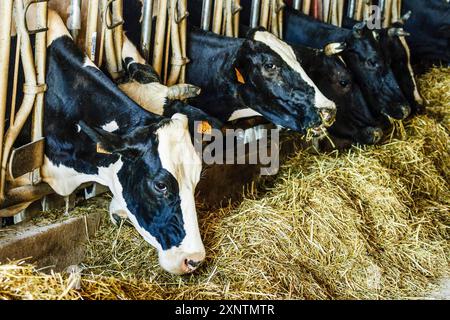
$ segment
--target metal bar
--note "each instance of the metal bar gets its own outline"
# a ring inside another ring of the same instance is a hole
[[[338,22],[338,26],[340,27],[342,26],[344,11],[344,0],[338,0],[337,3],[337,8]]]
[[[240,14],[240,12],[242,9],[242,7],[240,5],[240,0],[234,0],[233,11],[233,15],[234,23],[233,21],[234,27],[234,37],[238,37],[239,35]]]
[[[258,26],[259,22],[259,16],[261,0],[253,0],[252,3],[251,9],[250,26],[251,28],[255,28]]]
[[[390,24],[391,23],[392,11],[392,0],[385,0],[384,21],[383,19],[383,28],[387,28]]]
[[[329,23],[330,7],[330,0],[323,0],[323,20],[325,23]]]
[[[81,0],[71,0],[70,3],[69,11],[70,13],[69,17],[67,21],[67,26],[70,32],[75,43],[77,42],[78,35],[81,28]]]
[[[302,10],[304,14],[308,15],[310,14],[311,6],[311,0],[304,0],[303,3]]]
[[[221,34],[222,23],[223,13],[223,0],[215,0],[214,10],[213,21],[212,32],[216,33],[217,34]]]
[[[354,18],[355,8],[355,4],[356,0],[348,0],[347,17],[354,19],[352,18]]]
[[[209,31],[210,29],[211,17],[212,5],[212,1],[214,0],[203,0],[202,12],[201,21],[201,28],[206,31]]]
[[[187,40],[187,17],[189,13],[187,11],[187,0],[180,0],[178,1],[179,9],[178,7],[179,12],[180,12],[185,15],[179,22],[180,37],[181,47],[181,55],[183,59],[187,59],[187,50],[186,46]],[[185,79],[186,67],[184,64],[181,68],[181,71],[180,76],[178,80],[178,83],[185,83]]]
[[[88,9],[87,24],[86,28],[85,51],[90,59],[94,62],[99,62],[96,60],[97,42],[97,38],[98,34],[97,29],[98,20],[99,4],[99,0],[89,0]]]
[[[116,59],[117,73],[119,73],[123,70],[122,63],[122,58],[123,36],[123,22],[124,24],[123,15],[123,0],[116,0],[113,2],[113,6],[112,21],[120,21],[114,29],[113,32],[113,39]]]
[[[151,49],[150,50],[151,42],[152,31],[153,13],[153,0],[144,0],[143,13],[142,25],[141,40],[141,52],[144,59],[148,62],[150,61],[150,57]]]
[[[269,19],[270,15],[269,14],[270,4],[270,0],[261,0],[260,17],[259,25],[267,29],[269,25]]]
[[[231,37],[235,36],[234,35],[233,26],[234,18],[233,20],[232,7],[232,0],[229,0],[225,2],[225,15],[224,13],[225,21],[225,28],[224,32],[226,36]]]
[[[35,55],[35,62],[37,77],[37,85],[45,85],[46,70],[47,34],[45,31],[37,34],[36,33]],[[37,141],[43,137],[44,107],[44,92],[41,92],[36,95],[35,105],[32,120],[32,135],[31,137],[32,141]],[[36,18],[37,24],[40,26],[46,26],[42,28],[47,30],[47,16],[48,2],[43,2],[38,4],[37,3]],[[33,170],[31,180],[34,185],[41,181],[40,168]]]
[[[36,94],[32,92],[25,92],[22,103],[16,115],[15,123],[11,123],[5,135],[4,141],[3,154],[1,165],[0,184],[0,198],[4,200],[6,175],[6,170],[9,156],[14,143],[30,114],[34,105]],[[25,12],[22,0],[15,0],[14,19],[17,33],[20,34],[21,42],[21,56],[25,79],[25,87],[32,90],[36,90],[37,81],[31,43],[25,22]],[[7,62],[9,63],[9,58]]]
[[[296,10],[301,10],[302,6],[302,0],[294,0],[293,3],[293,8]]]
[[[2,161],[2,156],[8,157],[3,152],[3,140],[5,128],[6,107],[7,99],[8,77],[9,71],[10,53],[11,37],[12,15],[13,0],[0,0],[0,16],[1,20],[0,27],[0,99],[0,164]],[[0,200],[3,200],[4,196],[4,181],[2,181],[0,188]]]
[[[154,49],[153,56],[153,66],[156,72],[161,76],[162,68],[162,64],[164,52],[164,47],[166,26],[167,18],[167,1],[159,1],[158,13],[155,31]]]
[[[177,0],[170,0],[169,4],[169,8],[170,12],[169,15],[169,24],[171,25],[170,32],[170,40],[172,55],[171,67],[170,74],[167,78],[167,86],[171,86],[177,83],[179,77],[181,72],[181,66],[182,56],[180,38],[179,27],[177,23]]]

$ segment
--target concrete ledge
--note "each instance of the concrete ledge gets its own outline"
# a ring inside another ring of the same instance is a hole
[[[84,257],[84,245],[88,240],[96,231],[100,224],[101,213],[93,213],[87,216],[73,217],[61,222],[53,223],[49,225],[39,226],[30,223],[22,226],[14,226],[0,232],[0,263],[7,263],[8,261],[31,257],[30,262],[35,262],[39,268],[47,267],[56,271],[63,271],[67,266],[80,263]]]

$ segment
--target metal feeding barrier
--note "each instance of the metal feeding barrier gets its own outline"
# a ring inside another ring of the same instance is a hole
[[[264,27],[270,32],[280,38],[284,37],[283,36],[283,11],[285,4],[283,0],[253,0],[251,9],[250,18],[250,27],[254,28],[260,26]]]
[[[185,67],[189,60],[186,54],[186,45],[187,23],[186,19],[189,15],[187,9],[187,0],[143,0],[142,28],[140,50],[145,60],[152,65],[155,70],[161,77],[163,83],[169,86],[185,82]],[[154,39],[152,39],[152,32],[154,26]]]
[[[22,0],[1,0],[0,5],[1,20],[0,25],[0,122],[0,159],[1,163],[0,186],[0,217],[11,216],[27,206],[35,199],[38,188],[32,188],[41,182],[40,171],[43,161],[44,144],[43,129],[44,95],[46,90],[45,77],[46,54],[47,12],[47,0],[32,0],[26,2]],[[13,146],[27,121],[31,116],[31,124],[30,143],[13,150]],[[34,6],[36,29],[30,29],[26,18],[29,11]],[[23,69],[24,83],[23,88],[18,88],[19,67],[20,62]],[[16,32],[16,49],[14,57],[10,54],[13,32]],[[17,90],[23,90],[23,99],[16,111]],[[35,47],[34,52],[30,36],[35,34]],[[11,97],[8,102],[8,89],[11,90]],[[14,62],[14,69],[10,70],[11,62]],[[12,89],[8,84],[12,78]],[[6,117],[9,106],[9,119]]]
[[[333,0],[293,0],[292,3],[293,8],[313,17],[318,20],[338,26],[342,26],[344,14],[348,17],[360,21],[366,21],[375,13],[373,6],[377,6],[382,19],[382,27],[387,27],[401,18],[401,10],[402,0]]]
[[[203,3],[202,9],[201,28],[206,31],[211,31],[218,34],[230,37],[238,37],[239,33],[239,25],[240,11],[243,9],[240,5],[240,0],[204,0]],[[212,29],[211,26],[211,21],[212,23]]]

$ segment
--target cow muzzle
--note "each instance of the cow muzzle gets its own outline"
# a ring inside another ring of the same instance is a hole
[[[200,249],[195,252],[191,252],[187,253],[182,251],[176,250],[179,248],[171,249],[165,251],[159,252],[159,261],[162,268],[170,273],[178,275],[188,274],[194,272],[201,264],[205,258],[205,251],[203,245]]]
[[[334,122],[336,117],[336,112],[337,112],[335,104],[332,102],[328,105],[330,106],[323,107],[319,109],[319,114],[321,118],[323,123],[326,127],[330,127]]]

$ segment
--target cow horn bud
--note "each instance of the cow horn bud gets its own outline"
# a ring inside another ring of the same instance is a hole
[[[338,54],[342,52],[346,49],[346,45],[347,46],[345,42],[336,42],[338,43],[333,43],[327,44],[324,48],[324,52],[326,56],[332,56]]]
[[[167,97],[170,100],[184,100],[189,98],[193,98],[199,95],[201,91],[202,90],[198,87],[190,84],[178,84],[172,86],[168,88]]]
[[[388,33],[389,36],[392,37],[402,37],[409,36],[411,35],[402,28],[389,28]]]
[[[363,22],[358,23],[353,26],[353,33],[356,38],[360,38],[362,35],[362,30],[366,27],[366,23],[365,21]]]
[[[403,24],[411,17],[412,13],[412,11],[410,11],[406,12],[400,19],[399,22]]]

